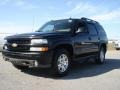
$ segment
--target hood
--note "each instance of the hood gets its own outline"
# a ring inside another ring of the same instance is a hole
[[[71,34],[67,33],[45,33],[39,32],[35,32],[33,33],[28,33],[18,34],[6,37],[6,39],[15,38],[32,38],[30,39],[37,38],[46,38],[55,36],[58,37],[69,35]]]

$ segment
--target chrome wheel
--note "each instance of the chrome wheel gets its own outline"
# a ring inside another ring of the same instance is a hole
[[[58,69],[60,72],[65,72],[67,70],[69,62],[68,60],[68,56],[65,54],[61,54],[58,58],[58,63],[57,61]]]
[[[101,49],[100,54],[100,58],[101,62],[104,62],[105,56],[104,51],[105,50]]]

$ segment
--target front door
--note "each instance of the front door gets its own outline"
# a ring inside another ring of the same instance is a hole
[[[76,33],[75,37],[74,38],[74,48],[75,52],[74,50],[76,56],[82,55],[85,54],[89,54],[91,48],[92,42],[90,42],[89,32],[88,32],[86,24],[80,23],[79,24],[75,26],[77,27],[75,34]]]

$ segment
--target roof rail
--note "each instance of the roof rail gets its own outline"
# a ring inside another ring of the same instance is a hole
[[[81,20],[85,21],[89,21],[94,23],[98,23],[98,22],[88,18],[82,17]]]

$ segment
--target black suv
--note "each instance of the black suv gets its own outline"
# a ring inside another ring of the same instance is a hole
[[[105,54],[107,50],[107,46],[108,40],[105,32],[102,26],[97,22],[93,20],[85,18],[78,19],[74,19],[70,18],[70,19],[57,20],[48,22],[44,25],[37,31],[33,33],[28,33],[11,36],[9,36],[5,38],[5,42],[2,53],[5,60],[11,62],[16,68],[21,69],[25,69],[31,67],[50,68],[51,68],[53,74],[56,75],[62,76],[66,74],[69,70],[72,62],[75,61],[81,61],[92,57],[94,58],[96,63],[102,64],[105,60]]]

